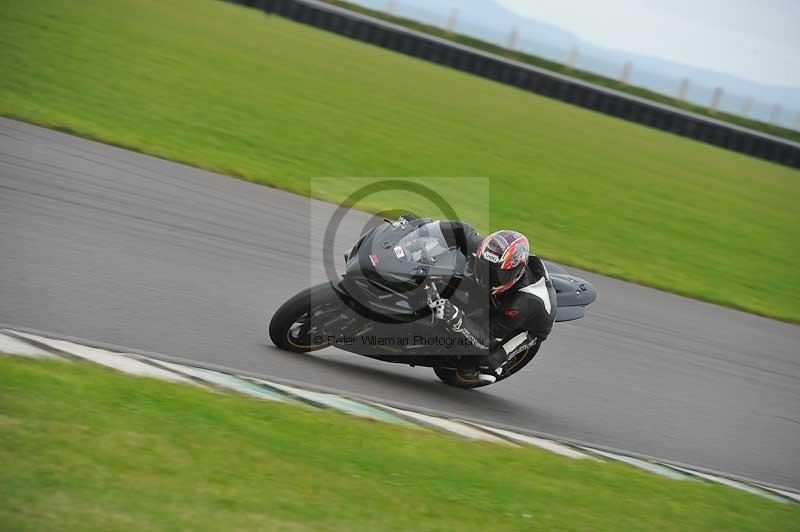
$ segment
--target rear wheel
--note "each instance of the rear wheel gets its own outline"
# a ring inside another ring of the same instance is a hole
[[[490,384],[479,380],[476,371],[462,369],[438,367],[434,367],[435,374],[445,383],[452,386],[467,389],[481,387]],[[507,365],[503,374],[498,380],[498,382],[509,377],[519,371],[533,359],[538,351],[540,346],[539,341],[536,344],[530,347],[525,351],[515,356]]]
[[[488,385],[488,383],[478,380],[477,373],[466,370],[440,367],[433,367],[434,371],[437,376],[441,380],[448,385],[460,388],[469,389]]]
[[[333,323],[342,319],[343,303],[328,282],[302,291],[285,302],[274,314],[269,325],[269,337],[275,346],[285,350],[296,352],[309,352],[318,350],[328,346],[325,330],[330,331],[336,329],[329,327]]]

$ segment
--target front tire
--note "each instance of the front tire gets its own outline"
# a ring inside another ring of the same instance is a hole
[[[325,314],[335,313],[340,314],[343,306],[342,302],[330,283],[323,283],[300,292],[285,302],[275,313],[270,321],[268,330],[270,339],[276,347],[288,351],[305,353],[322,349],[328,346],[327,342],[314,341],[319,332],[315,330],[314,320],[322,321]]]

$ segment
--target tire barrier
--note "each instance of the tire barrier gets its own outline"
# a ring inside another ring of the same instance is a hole
[[[784,139],[599,86],[432,36],[315,0],[226,0],[233,3],[259,9],[288,19],[431,62],[466,72],[581,107],[748,155],[800,169],[800,144]]]

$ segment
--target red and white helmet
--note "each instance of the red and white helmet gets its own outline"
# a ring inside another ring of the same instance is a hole
[[[491,291],[493,295],[504,292],[513,286],[524,274],[529,255],[529,243],[527,238],[519,232],[507,230],[500,230],[489,235],[481,242],[476,253],[474,270],[475,279],[479,286]]]

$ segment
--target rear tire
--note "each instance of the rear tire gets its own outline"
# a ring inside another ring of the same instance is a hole
[[[464,374],[461,370],[439,367],[434,367],[434,372],[441,381],[448,385],[464,389],[469,389],[486,386],[490,383],[483,382],[477,379],[477,377],[472,378]]]
[[[445,383],[451,386],[466,389],[470,389],[489,385],[491,383],[482,382],[475,377],[472,377],[460,370],[440,367],[433,367],[435,374]],[[532,360],[538,352],[541,342],[536,342],[536,344],[528,348],[525,352],[518,355],[500,378],[496,382],[503,380],[518,372]]]
[[[309,319],[312,313],[328,308],[342,308],[342,303],[339,297],[329,283],[324,283],[305,290],[295,295],[278,308],[269,323],[269,337],[275,346],[284,350],[304,353],[318,350],[329,346],[326,342],[314,342],[315,333],[309,331],[309,326],[303,327],[304,322],[310,323]]]

